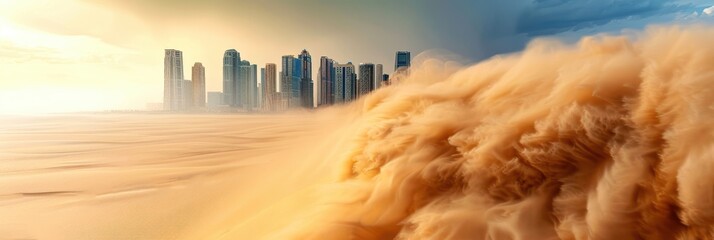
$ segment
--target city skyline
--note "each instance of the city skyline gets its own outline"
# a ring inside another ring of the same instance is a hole
[[[308,50],[304,49],[295,57],[291,55],[284,55],[280,77],[282,81],[274,82],[274,63],[265,63],[265,67],[260,67],[260,81],[258,81],[257,66],[246,59],[242,59],[239,51],[235,49],[229,49],[224,52],[223,58],[221,102],[209,104],[209,108],[224,105],[249,111],[276,111],[275,103],[287,99],[287,107],[292,108],[312,108],[332,105],[337,102],[348,102],[359,98],[379,88],[384,84],[389,84],[389,78],[383,72],[383,64],[359,63],[357,75],[350,78],[341,77],[335,80],[335,61],[326,56],[320,56],[317,77],[313,80],[313,73],[312,58]],[[183,74],[183,52],[176,49],[165,49],[164,70],[164,88],[163,111],[205,110],[207,103],[206,96],[207,92],[216,92],[206,90],[206,70],[201,62],[195,62],[191,69],[192,79],[184,79]],[[395,55],[395,69],[402,73],[411,66],[411,51],[397,51]],[[350,90],[342,89],[342,101],[335,101],[335,94],[338,88],[350,88]],[[147,103],[147,110],[150,110],[155,103]],[[266,67],[269,71],[268,82],[266,82]],[[280,96],[271,91],[281,92]],[[336,80],[343,81],[337,85]],[[344,92],[349,90],[350,94]]]

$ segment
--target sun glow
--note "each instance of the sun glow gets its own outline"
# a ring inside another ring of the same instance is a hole
[[[134,76],[147,71],[138,69],[129,64],[135,53],[131,50],[108,44],[97,38],[83,35],[64,35],[41,31],[22,25],[16,24],[11,20],[0,17],[0,114],[72,112],[109,110],[117,108],[137,109],[138,104],[121,98],[136,95],[145,91],[151,93],[160,91],[137,87]],[[3,1],[0,5],[6,6]],[[125,71],[116,71],[121,68]]]

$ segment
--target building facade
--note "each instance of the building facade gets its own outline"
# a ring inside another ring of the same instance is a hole
[[[193,108],[193,84],[191,80],[183,80],[183,87],[182,85],[183,91],[183,105],[184,103],[183,109],[185,110]]]
[[[319,97],[318,105],[332,105],[334,102],[334,78],[335,74],[334,61],[326,56],[322,56],[320,59],[319,76],[319,88],[318,99]]]
[[[338,103],[343,103],[348,102],[353,100],[355,95],[355,89],[356,77],[354,65],[350,62],[346,64],[340,64],[335,62],[334,68],[335,74],[335,82],[333,90],[334,99],[333,102],[337,104]]]
[[[276,64],[272,63],[267,63],[265,67],[265,77],[264,86],[262,87],[263,93],[263,109],[267,111],[274,111],[278,110],[277,108],[279,100],[277,93],[276,68]]]
[[[301,106],[305,108],[313,108],[314,106],[313,88],[312,71],[311,56],[307,50],[303,49],[301,53],[297,56],[300,62],[300,90]]]
[[[398,51],[397,53],[396,51],[395,62],[395,66],[394,70],[395,72],[399,72],[406,71],[411,65],[411,59],[410,52],[408,51]]]
[[[377,64],[375,65],[374,84],[374,88],[377,89],[381,87],[383,71],[383,65],[381,64]]]
[[[164,93],[163,104],[164,110],[174,111],[184,109],[184,97],[183,82],[184,78],[183,73],[183,60],[181,51],[173,49],[165,49],[164,74]]]
[[[290,97],[289,106],[292,108],[298,108],[302,106],[301,85],[301,78],[302,80],[301,71],[301,62],[298,58],[293,59],[293,64],[291,76],[291,82]]]
[[[240,69],[241,61],[240,53],[234,49],[230,49],[225,51],[223,59],[223,95],[224,99],[223,103],[234,107],[238,105],[238,101],[236,89],[237,89],[238,81],[240,73]]]
[[[292,55],[286,55],[282,57],[282,69],[280,79],[280,91],[282,96],[287,102],[288,108],[294,108],[302,106],[302,102],[300,93],[301,87],[300,88],[301,74],[301,61]]]
[[[374,88],[375,65],[370,63],[359,64],[359,77],[357,81],[356,98],[364,96],[370,93]]]
[[[264,92],[263,88],[265,88],[265,68],[261,66],[260,71],[258,86],[258,108],[262,110],[264,110],[264,104],[265,106],[264,99]]]
[[[254,110],[259,108],[259,94],[258,90],[257,71],[257,65],[255,64],[251,64],[253,65],[249,65],[249,77],[248,81],[249,103],[249,110]]]
[[[199,108],[205,107],[206,101],[205,77],[205,69],[201,62],[196,62],[192,68],[193,95],[193,106]]]
[[[238,80],[235,91],[237,100],[237,102],[235,106],[239,108],[247,111],[251,109],[251,102],[252,92],[250,88],[251,71],[250,62],[246,60],[242,60],[240,64],[240,68]]]
[[[221,92],[208,92],[207,95],[207,106],[211,108],[214,108],[225,104],[223,102],[224,100],[223,93]]]

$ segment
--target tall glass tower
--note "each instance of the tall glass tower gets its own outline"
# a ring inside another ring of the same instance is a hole
[[[249,110],[257,109],[259,106],[259,94],[258,90],[257,73],[257,65],[255,64],[251,64],[253,65],[249,65],[249,72],[250,72],[248,81],[249,101]]]
[[[205,78],[205,67],[200,62],[196,62],[192,68],[192,72],[193,94],[193,106],[200,108],[205,107],[206,101]]]
[[[395,60],[395,66],[394,70],[395,72],[404,71],[411,66],[411,59],[410,52],[408,51],[399,51],[396,53]]]
[[[357,81],[357,86],[356,91],[357,95],[356,98],[358,98],[368,94],[375,88],[374,86],[375,78],[374,80],[375,70],[375,65],[370,63],[359,64],[359,78]]]
[[[381,64],[377,64],[375,65],[374,84],[374,89],[377,89],[381,87],[382,78],[383,72],[383,65]]]
[[[302,85],[301,87],[302,79],[302,61],[299,59],[293,59],[293,63],[291,81],[291,88],[290,90],[291,94],[291,98],[290,107],[299,107],[303,106],[303,99],[301,93]]]
[[[184,98],[183,82],[184,78],[183,73],[183,65],[182,52],[174,49],[165,49],[164,76],[164,102],[163,100],[164,109],[173,111],[184,109]]]
[[[292,108],[302,106],[302,103],[300,93],[301,88],[300,85],[302,68],[301,67],[301,59],[296,58],[292,55],[286,55],[282,57],[282,69],[280,79],[280,90],[281,94],[287,101],[288,107]]]
[[[263,105],[265,110],[270,111],[276,111],[278,105],[280,101],[278,98],[277,90],[276,73],[276,64],[272,63],[267,63],[265,67],[265,81],[263,87],[262,86],[264,100],[263,101]]]
[[[230,49],[225,51],[223,59],[223,96],[224,98],[223,103],[235,107],[238,103],[238,99],[236,90],[240,73],[240,66],[241,62],[240,53],[234,49]]]
[[[354,99],[355,80],[356,76],[354,66],[350,61],[349,63],[345,64],[341,64],[335,63],[334,72],[335,72],[334,76],[335,78],[333,88],[334,103],[341,103],[348,102]]]
[[[326,56],[322,56],[320,59],[319,76],[319,92],[318,96],[319,98],[318,105],[332,105],[334,102],[334,94],[333,90],[334,78],[335,74],[334,61]]]
[[[313,108],[313,88],[312,71],[311,56],[307,50],[303,49],[301,53],[297,56],[300,61],[300,70],[301,68],[300,77],[301,77],[300,84],[300,93],[301,103],[302,107],[309,108]]]
[[[249,111],[252,109],[251,104],[252,94],[250,82],[251,76],[251,71],[250,62],[246,60],[242,60],[240,64],[240,70],[238,79],[238,83],[235,90],[237,101],[236,106],[244,110]]]
[[[265,104],[264,100],[265,98],[264,93],[266,92],[264,91],[265,85],[265,69],[266,68],[262,67],[260,69],[260,80],[259,82],[257,92],[258,90],[258,108],[262,110],[265,110]]]

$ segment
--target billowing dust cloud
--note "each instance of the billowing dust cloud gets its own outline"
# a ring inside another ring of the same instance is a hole
[[[341,181],[322,193],[323,199],[307,206],[308,217],[298,220],[279,238],[310,239],[707,239],[714,238],[714,51],[714,29],[701,27],[683,28],[650,28],[635,39],[611,36],[585,37],[574,46],[547,40],[535,40],[520,54],[496,57],[463,70],[447,62],[428,59],[412,70],[410,77],[397,86],[378,91],[344,111],[357,111],[347,131],[357,139],[338,147],[343,151],[331,159],[343,162]]]
[[[315,113],[246,116],[228,115],[130,115],[63,117],[3,121],[0,130],[0,163],[3,168],[0,183],[0,238],[27,239],[484,239],[714,239],[714,46],[714,29],[707,27],[659,27],[628,37],[609,36],[585,37],[574,46],[544,39],[534,41],[522,53],[498,56],[470,67],[435,58],[423,57],[398,84],[380,89],[350,105],[319,110]]]

